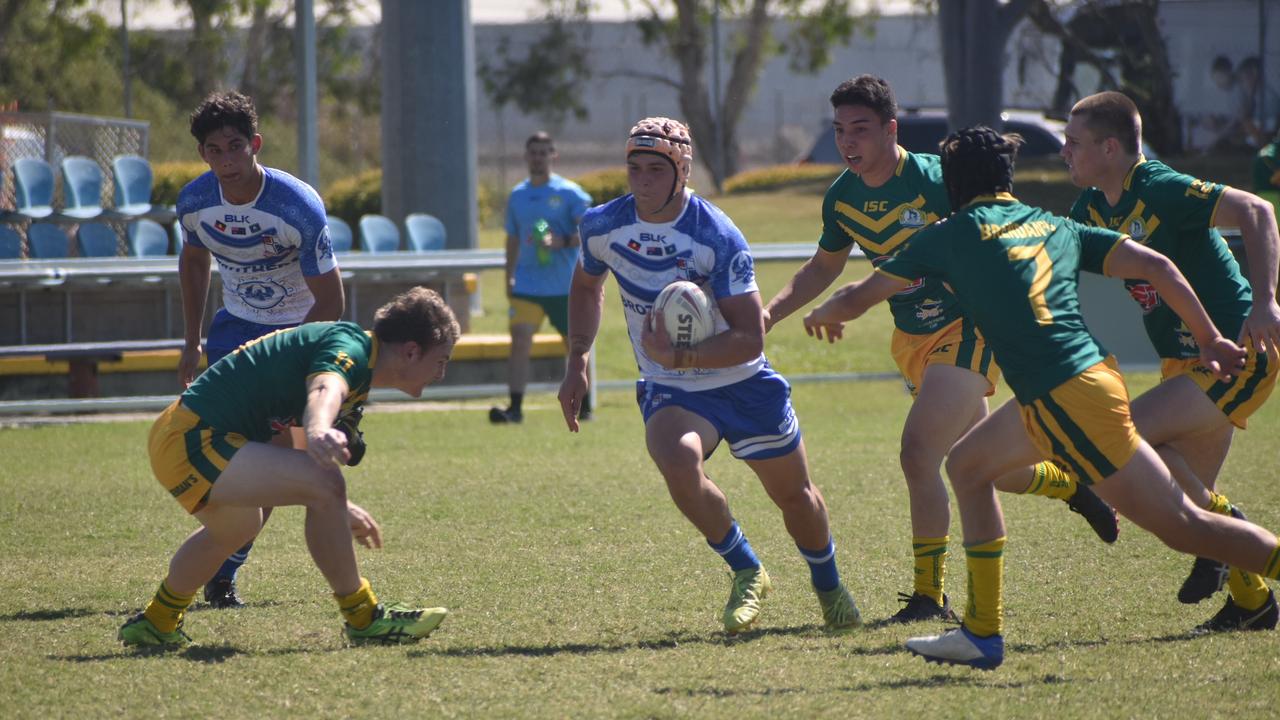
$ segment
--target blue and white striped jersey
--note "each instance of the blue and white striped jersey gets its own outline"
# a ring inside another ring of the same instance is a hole
[[[766,366],[765,355],[731,368],[669,370],[645,356],[640,341],[643,325],[660,291],[675,280],[689,280],[699,285],[713,301],[758,291],[751,252],[741,232],[722,211],[709,202],[686,189],[683,210],[674,222],[658,224],[641,221],[636,214],[633,196],[629,194],[589,210],[580,222],[583,270],[597,276],[611,269],[618,282],[629,334],[642,378],[688,390],[707,390],[750,378]],[[714,301],[715,333],[722,332],[728,328]]]
[[[258,196],[250,203],[238,206],[225,201],[215,174],[208,171],[181,189],[176,208],[183,231],[183,242],[208,249],[216,259],[223,285],[223,305],[234,317],[266,325],[300,324],[315,301],[303,277],[321,275],[337,267],[330,243],[323,201],[309,185],[283,171],[264,167],[265,178]]]

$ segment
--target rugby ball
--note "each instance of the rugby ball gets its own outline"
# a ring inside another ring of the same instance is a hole
[[[675,347],[686,348],[694,346],[714,333],[715,321],[710,299],[696,284],[686,280],[679,280],[667,286],[660,292],[653,305],[652,313],[654,317],[661,315],[669,337]]]

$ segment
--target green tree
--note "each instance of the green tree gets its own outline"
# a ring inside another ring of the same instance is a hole
[[[0,0],[0,104],[16,103],[22,111],[41,111],[58,110],[96,113],[107,108],[118,108],[120,80],[116,68],[103,65],[102,58],[114,52],[115,35],[103,17],[90,9],[88,0]]]
[[[557,130],[569,114],[582,121],[589,114],[578,93],[580,86],[592,76],[588,55],[589,32],[587,23],[592,5],[590,0],[544,0],[543,32],[521,57],[512,53],[510,38],[505,36],[498,45],[496,56],[492,61],[482,58],[477,69],[485,91],[499,112],[510,103],[526,114],[536,115]]]
[[[1159,0],[1086,1],[1071,3],[1069,19],[1064,17],[1068,4],[1061,1],[1034,0],[1027,17],[1039,31],[1059,39],[1063,46],[1058,61],[1058,81],[1052,110],[1065,114],[1076,99],[1098,89],[1119,90],[1132,98],[1142,114],[1144,138],[1160,153],[1173,154],[1182,151],[1181,117],[1174,99],[1173,73],[1164,36],[1158,25]],[[1101,78],[1101,88],[1083,89],[1074,86],[1074,70],[1081,63],[1093,66]]]
[[[672,59],[676,72],[664,74],[628,69],[612,71],[608,76],[651,81],[676,90],[683,116],[703,150],[697,156],[710,173],[717,191],[739,168],[738,124],[755,90],[764,63],[774,55],[787,54],[792,70],[812,73],[829,63],[832,43],[848,40],[859,26],[870,28],[873,16],[853,16],[849,0],[637,0],[632,4],[641,17],[636,23],[645,44],[663,49]],[[581,38],[554,24],[557,19],[566,25],[586,19],[592,4],[584,0],[546,0],[548,31],[525,59],[503,55],[485,70],[486,89],[496,103],[513,102],[523,110],[546,117],[559,90],[565,90],[568,109],[580,118],[587,115],[575,97],[576,86],[590,74],[586,47],[568,47]],[[712,43],[711,21],[717,4],[726,35],[722,50],[728,72],[723,94],[719,97],[707,81]],[[520,95],[523,91],[516,79],[548,83],[542,93]],[[547,69],[554,62],[567,70],[547,80]],[[775,23],[783,30],[776,36]]]

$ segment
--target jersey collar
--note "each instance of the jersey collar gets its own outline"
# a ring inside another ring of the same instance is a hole
[[[1018,202],[1017,198],[1008,192],[998,192],[991,195],[982,195],[974,198],[964,206],[967,207],[981,203],[1000,202],[1007,203]]]
[[[1131,189],[1131,182],[1138,168],[1146,162],[1146,159],[1140,152],[1135,163],[1130,169],[1126,175],[1123,184],[1123,189],[1127,191]]]
[[[380,349],[380,341],[375,334],[369,331],[365,331],[371,340],[371,346],[369,358],[369,369],[372,371],[376,366]]]
[[[894,172],[894,176],[901,176],[903,171],[904,170],[908,155],[908,151],[900,145],[896,145],[898,156],[898,162]]]

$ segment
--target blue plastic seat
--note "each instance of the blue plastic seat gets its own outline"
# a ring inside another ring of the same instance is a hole
[[[78,254],[82,257],[116,257],[119,253],[119,239],[115,231],[108,225],[101,223],[91,222],[80,224],[76,234],[78,246]]]
[[[128,250],[130,255],[138,257],[161,256],[169,254],[170,238],[169,234],[161,224],[149,219],[141,219],[130,223],[127,227]]]
[[[21,259],[22,243],[22,239],[19,233],[10,226],[0,225],[0,259]]]
[[[411,249],[418,252],[435,251],[444,250],[446,246],[446,232],[444,224],[437,217],[424,213],[414,213],[406,216],[405,223]]]
[[[345,253],[351,251],[354,245],[354,237],[352,229],[349,224],[340,218],[333,216],[327,216],[327,220],[332,251],[336,253],[340,252]]]
[[[60,215],[79,220],[91,219],[102,215],[101,195],[103,178],[101,170],[95,161],[83,156],[71,156],[63,159],[61,164],[63,180],[64,207]]]
[[[69,238],[61,227],[48,223],[32,223],[28,228],[27,232],[29,248],[29,256],[33,259],[47,259],[66,258],[69,253]]]
[[[177,216],[174,207],[152,204],[152,194],[154,175],[151,165],[145,158],[134,155],[122,155],[114,158],[112,162],[114,213],[131,218],[142,216],[163,223],[172,221]]]
[[[368,214],[361,217],[359,223],[362,250],[371,253],[397,252],[400,248],[400,231],[394,222],[385,216],[374,214]]]
[[[14,162],[12,167],[15,195],[16,213],[30,219],[42,219],[53,215],[54,176],[51,167],[42,160],[33,158],[23,158]]]

